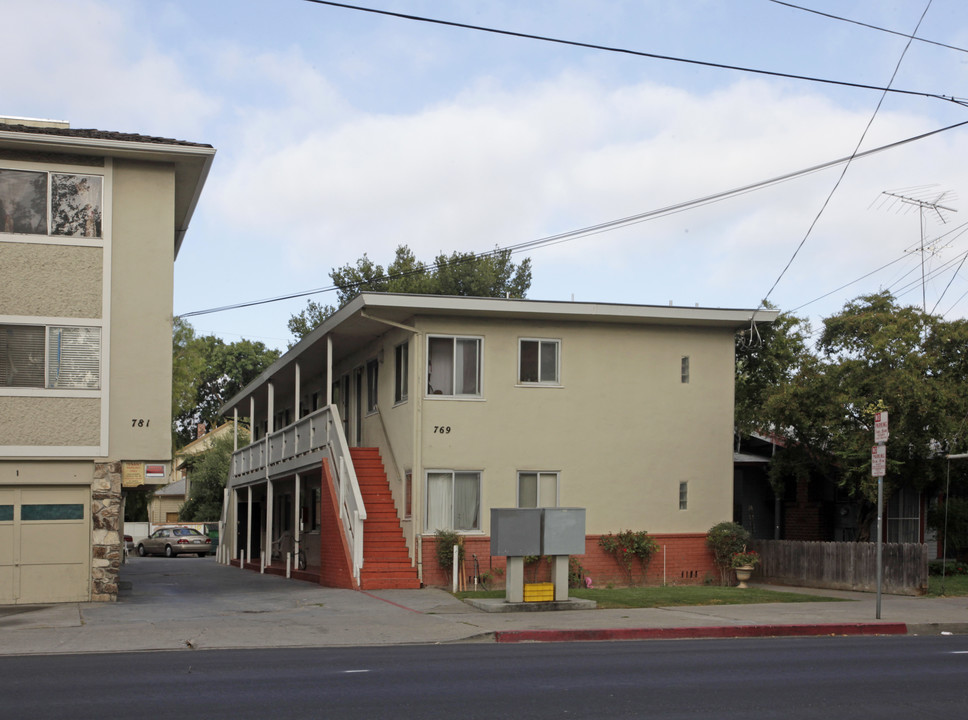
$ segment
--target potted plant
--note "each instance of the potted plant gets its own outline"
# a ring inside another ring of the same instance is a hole
[[[747,588],[746,581],[750,579],[751,574],[760,561],[760,555],[755,551],[749,550],[744,546],[743,550],[733,554],[731,564],[736,574],[737,580],[739,581],[738,588]]]

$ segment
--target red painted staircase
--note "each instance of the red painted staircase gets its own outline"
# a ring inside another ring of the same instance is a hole
[[[367,517],[364,523],[363,543],[364,549],[360,580],[360,590],[391,589],[420,589],[420,583],[416,569],[411,562],[400,522],[396,510],[383,463],[378,448],[351,448],[350,453],[358,480]]]

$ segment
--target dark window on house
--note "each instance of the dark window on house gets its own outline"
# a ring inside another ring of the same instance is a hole
[[[428,394],[455,397],[481,397],[481,358],[482,342],[481,338],[445,336],[428,337]]]
[[[685,384],[689,384],[690,374],[690,360],[689,356],[683,356],[681,359],[681,383]]]
[[[679,510],[687,510],[688,492],[688,482],[683,481],[679,483]]]
[[[396,346],[395,351],[395,394],[394,399],[395,403],[400,403],[408,400],[409,370],[409,343],[404,343]]]
[[[378,360],[374,359],[367,362],[366,368],[367,382],[367,412],[376,412],[378,403],[378,369],[379,365]]]
[[[560,341],[554,340],[522,339],[519,343],[519,372],[518,379],[520,383],[535,384],[559,384],[559,355]]]
[[[100,389],[100,327],[54,327],[19,325],[0,325],[0,386],[17,387],[45,387],[53,389]]]
[[[99,176],[0,169],[0,232],[97,238],[101,236],[103,179]]]

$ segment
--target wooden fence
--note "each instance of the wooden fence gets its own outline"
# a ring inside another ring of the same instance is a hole
[[[775,541],[759,540],[753,543],[762,560],[754,575],[754,581],[835,589],[876,592],[877,586],[876,543]],[[884,543],[882,547],[883,573],[882,593],[917,596],[926,592],[928,584],[928,553],[926,545],[913,543]]]

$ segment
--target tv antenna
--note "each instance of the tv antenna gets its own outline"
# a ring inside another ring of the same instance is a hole
[[[883,191],[880,207],[894,208],[900,214],[917,208],[919,212],[920,243],[919,248],[921,259],[922,289],[922,302],[923,310],[926,314],[925,240],[925,210],[943,224],[947,223],[946,213],[958,212],[954,208],[940,204],[955,199],[949,191],[936,191],[937,184],[892,191]]]

